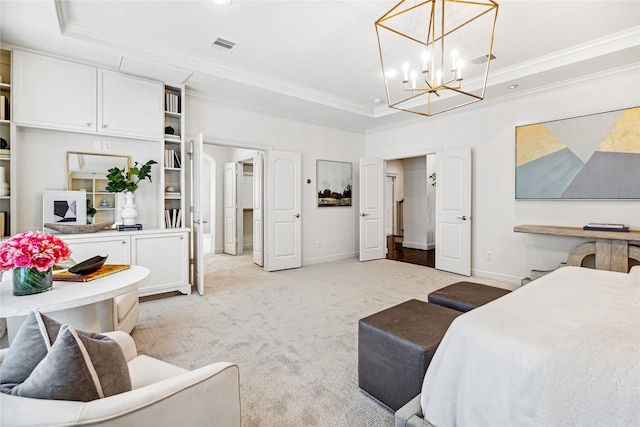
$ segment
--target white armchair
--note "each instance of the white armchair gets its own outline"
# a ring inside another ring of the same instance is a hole
[[[139,300],[138,291],[136,290],[119,296],[96,303],[101,329],[103,331],[123,331],[130,334],[139,319]]]
[[[124,393],[88,402],[33,399],[0,393],[0,426],[52,426],[69,425],[116,426],[212,426],[240,427],[239,369],[237,365],[227,362],[218,362],[190,371],[144,355],[138,356],[135,343],[129,335],[120,330],[103,334],[117,341],[123,349],[128,364],[133,390]],[[7,350],[0,350],[0,365]]]

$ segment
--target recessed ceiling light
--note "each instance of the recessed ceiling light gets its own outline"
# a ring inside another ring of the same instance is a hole
[[[397,70],[391,69],[393,70],[387,70],[385,74],[387,78],[391,78],[396,77],[399,73],[399,71]]]
[[[220,6],[226,6],[230,4],[231,2],[231,0],[209,0],[209,2],[215,5]]]
[[[382,104],[385,102],[382,99],[378,98],[377,98],[373,100],[373,104],[378,105]]]
[[[519,87],[519,85],[515,84],[511,84],[513,85],[510,85],[506,88],[510,90],[515,89]]]

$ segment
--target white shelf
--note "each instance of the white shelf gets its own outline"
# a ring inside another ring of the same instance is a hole
[[[184,226],[186,217],[184,194],[180,191],[185,188],[185,172],[183,167],[175,167],[185,165],[186,158],[185,149],[185,118],[184,109],[185,91],[184,86],[165,85],[165,101],[164,126],[174,128],[175,134],[165,134],[162,146],[163,165],[162,172],[162,190],[171,187],[179,191],[167,193],[163,191],[162,195],[163,199],[161,216],[164,228],[171,228],[172,222],[178,214],[181,222],[178,226]],[[170,107],[174,111],[166,111]]]

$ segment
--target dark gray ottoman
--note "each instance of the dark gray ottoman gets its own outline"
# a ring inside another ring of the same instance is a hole
[[[420,393],[426,370],[437,348],[450,324],[461,312],[436,305],[413,299],[359,320],[358,339],[358,369],[359,387],[364,391],[394,411],[398,409]]]
[[[428,302],[463,312],[466,312],[499,298],[511,292],[511,291],[477,283],[464,281],[458,282],[440,289],[433,292],[428,295]]]

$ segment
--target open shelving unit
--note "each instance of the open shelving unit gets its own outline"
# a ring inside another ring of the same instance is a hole
[[[2,138],[2,145],[0,145],[0,178],[0,186],[5,183],[9,186],[8,191],[4,188],[0,188],[0,239],[4,237],[12,235],[11,216],[12,207],[11,186],[11,178],[12,174],[11,159],[11,143],[13,130],[11,124],[11,107],[12,103],[11,92],[11,51],[2,49],[0,51],[0,75],[2,78],[0,84],[0,138]]]
[[[118,198],[123,196],[119,193],[112,193],[107,191],[106,188],[108,181],[106,177],[99,177],[95,174],[89,174],[75,173],[70,176],[68,188],[71,190],[85,190],[87,199],[91,201],[92,205],[97,211],[93,219],[94,223],[100,223],[110,221],[116,222],[120,219],[116,213],[120,211],[117,209],[123,202]]]
[[[185,223],[185,175],[184,171],[185,149],[185,120],[184,107],[185,91],[184,86],[165,85],[165,102],[164,115],[165,129],[162,160],[163,196],[163,210],[162,215],[164,228],[176,228],[183,227]]]

